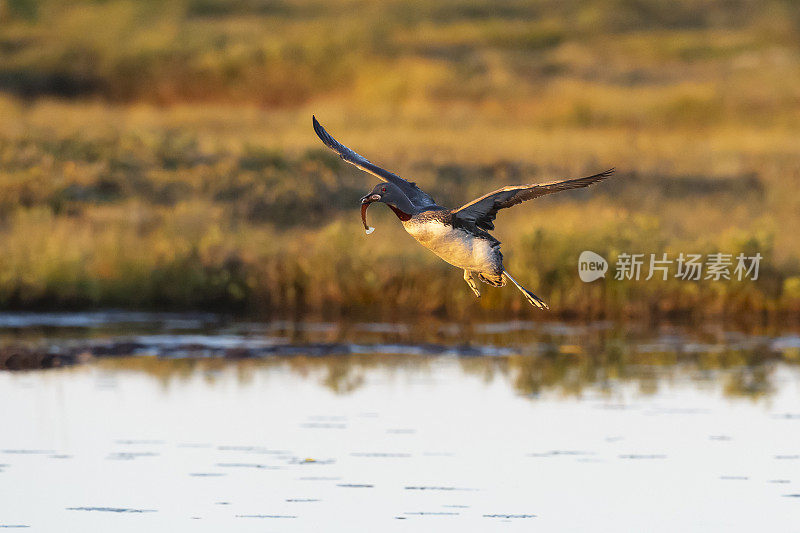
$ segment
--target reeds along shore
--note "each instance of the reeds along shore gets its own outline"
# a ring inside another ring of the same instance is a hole
[[[0,304],[4,309],[107,306],[212,309],[270,313],[490,316],[534,313],[515,291],[488,288],[477,301],[457,271],[416,245],[387,210],[369,212],[378,231],[366,238],[359,225],[357,200],[376,181],[325,152],[309,125],[314,111],[336,136],[371,159],[419,182],[441,202],[455,206],[500,186],[582,175],[615,166],[616,177],[589,190],[561,193],[502,212],[496,224],[509,271],[549,302],[556,316],[647,316],[712,314],[765,317],[800,316],[800,237],[795,229],[800,211],[800,67],[800,22],[790,2],[731,3],[587,2],[465,2],[360,4],[355,2],[199,0],[178,2],[12,2],[0,8]],[[576,271],[581,251],[592,250],[613,263],[624,253],[761,253],[758,281],[613,280],[581,283]]]

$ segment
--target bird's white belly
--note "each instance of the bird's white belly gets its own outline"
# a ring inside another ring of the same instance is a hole
[[[409,224],[404,223],[405,230],[410,234],[421,244],[432,251],[443,260],[459,268],[479,272],[490,272],[495,269],[496,257],[496,251],[489,240],[476,237],[461,229],[455,228],[437,221],[430,221],[425,223]]]

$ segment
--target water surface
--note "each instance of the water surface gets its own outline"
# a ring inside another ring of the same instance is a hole
[[[604,324],[581,325],[523,322],[484,324],[439,324],[235,323],[209,315],[148,315],[110,312],[87,315],[0,315],[0,339],[13,364],[43,362],[42,354],[59,354],[43,369],[0,373],[0,487],[0,525],[39,531],[407,531],[628,531],[791,530],[800,520],[800,338],[792,330],[737,332],[716,324],[695,329]]]

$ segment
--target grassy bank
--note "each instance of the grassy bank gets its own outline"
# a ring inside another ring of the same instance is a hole
[[[360,227],[357,201],[373,180],[320,149],[309,124],[309,109],[279,112],[237,108],[210,110],[41,101],[29,106],[7,98],[3,103],[12,118],[2,129],[0,300],[5,307],[106,306],[213,308],[268,312],[399,313],[479,314],[483,311],[528,312],[516,291],[486,288],[483,299],[475,301],[457,270],[443,263],[406,236],[389,210],[374,209],[369,213],[378,231],[367,238]],[[452,119],[463,127],[443,135],[437,125],[422,125],[412,117],[379,126],[382,117],[372,117],[373,124],[349,129],[344,121],[333,131],[384,164],[416,179],[436,196],[457,205],[503,184],[579,175],[614,164],[620,169],[614,180],[589,190],[562,193],[502,213],[497,221],[508,268],[549,301],[557,312],[588,315],[708,312],[798,311],[798,245],[796,233],[787,230],[796,218],[797,201],[791,183],[798,179],[798,159],[792,152],[790,132],[763,131],[756,146],[738,132],[642,132],[632,136],[627,129],[601,128],[542,129],[517,125],[493,125],[484,117]],[[760,252],[764,257],[758,282],[614,281],[583,284],[576,273],[577,256],[587,248],[612,260],[620,253]],[[488,145],[481,137],[500,143],[498,159],[471,147]],[[383,145],[372,137],[377,130],[394,142]],[[434,155],[425,151],[425,138],[438,145]],[[633,143],[654,147],[648,151],[630,149]],[[337,110],[327,103],[336,124]]]

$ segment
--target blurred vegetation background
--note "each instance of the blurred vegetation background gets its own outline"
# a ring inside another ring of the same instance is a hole
[[[457,271],[417,245],[384,208],[369,211],[377,232],[366,238],[360,225],[357,200],[377,181],[327,153],[310,128],[312,112],[343,142],[379,164],[415,180],[442,203],[456,206],[502,185],[574,177],[616,166],[616,178],[591,189],[553,195],[499,214],[497,227],[509,271],[550,303],[556,315],[589,317],[726,315],[757,319],[800,315],[800,2],[740,0],[564,0],[462,0],[369,2],[357,0],[0,0],[0,305],[5,309],[108,306],[221,310],[277,314],[475,317],[534,313],[515,290],[485,288],[477,301]],[[754,282],[600,281],[584,285],[577,276],[577,257],[586,248],[613,260],[621,253],[762,253],[760,278]]]

